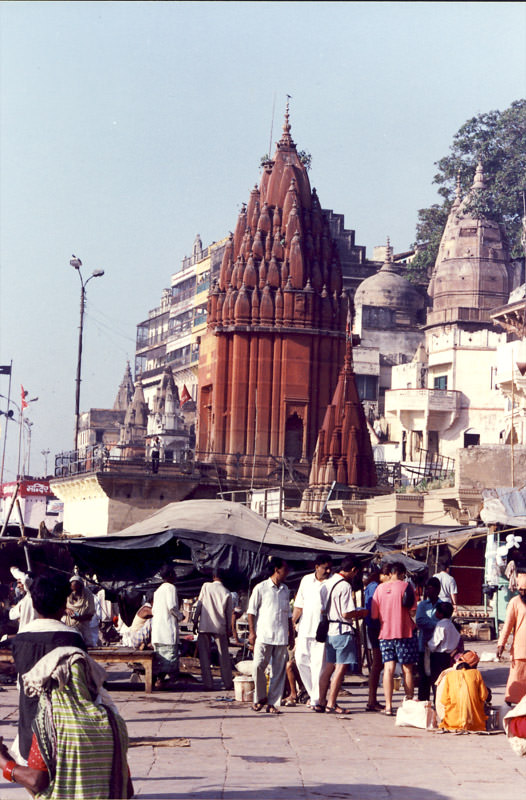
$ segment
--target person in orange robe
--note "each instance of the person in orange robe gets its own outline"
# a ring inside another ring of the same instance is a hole
[[[506,688],[505,700],[509,705],[518,703],[526,694],[526,573],[518,573],[517,578],[518,590],[519,594],[511,599],[506,610],[506,618],[498,642],[496,656],[500,659],[509,636],[513,633],[513,640],[510,651],[512,660]]]
[[[482,731],[486,730],[486,724],[487,716],[484,712],[484,702],[490,698],[490,693],[477,666],[479,659],[478,655],[472,651],[468,651],[458,658],[457,666],[444,673],[437,692],[437,702],[443,706],[444,712],[439,728],[447,730]]]

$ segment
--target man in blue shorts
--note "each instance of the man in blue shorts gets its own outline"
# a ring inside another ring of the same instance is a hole
[[[353,599],[351,582],[361,571],[360,562],[352,556],[348,556],[343,559],[339,572],[324,582],[321,589],[322,605],[326,609],[330,624],[325,649],[325,664],[320,677],[320,687],[319,702],[314,709],[321,713],[349,714],[350,710],[339,707],[336,701],[349,665],[355,666],[358,660],[357,651],[357,636],[352,624],[352,620],[364,618],[368,613],[366,609],[356,609]]]

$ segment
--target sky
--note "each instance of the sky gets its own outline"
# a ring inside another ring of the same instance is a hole
[[[128,359],[134,360],[136,327],[160,301],[161,294],[199,233],[205,246],[233,231],[239,210],[260,177],[259,160],[280,137],[287,93],[294,141],[312,154],[311,184],[316,187],[322,206],[345,215],[345,226],[356,231],[356,243],[367,247],[367,256],[389,236],[396,253],[407,249],[414,240],[418,210],[439,200],[433,182],[436,161],[446,155],[461,124],[478,114],[507,108],[526,91],[526,3],[509,2],[51,2],[0,1],[0,365],[13,363],[11,397],[20,405],[20,384],[37,400],[24,411],[32,431],[29,470],[27,441],[21,452],[27,471],[41,476],[52,471],[55,453],[73,448],[80,281],[69,263],[72,253],[82,259],[84,281],[97,269],[106,272],[87,286],[80,409],[112,407]],[[16,479],[18,456],[17,421],[7,423],[4,480]],[[9,378],[0,374],[0,410],[6,410]],[[0,416],[0,458],[6,434],[5,416]]]

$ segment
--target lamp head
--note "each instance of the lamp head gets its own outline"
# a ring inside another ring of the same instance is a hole
[[[73,254],[71,259],[70,260],[70,265],[77,270],[79,270],[82,265],[82,261]]]
[[[104,270],[94,270],[91,277],[100,277],[104,275]]]

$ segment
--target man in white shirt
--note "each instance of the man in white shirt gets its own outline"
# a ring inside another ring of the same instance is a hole
[[[439,601],[450,602],[453,606],[453,615],[455,615],[457,607],[457,600],[458,590],[456,582],[454,578],[450,573],[451,565],[447,565],[439,572],[434,575],[440,582],[441,588],[439,595]]]
[[[332,567],[332,557],[321,554],[316,557],[314,573],[304,576],[301,581],[295,600],[292,618],[293,626],[299,621],[295,650],[295,659],[302,681],[309,696],[311,710],[319,703],[319,682],[324,663],[325,643],[316,641],[316,632],[322,614],[321,588],[324,582],[329,578]]]
[[[203,685],[206,691],[213,691],[213,681],[210,658],[212,641],[215,640],[219,652],[222,681],[226,690],[232,690],[233,684],[231,660],[229,650],[229,639],[231,635],[232,609],[232,595],[223,584],[220,571],[216,569],[212,582],[204,582],[199,595],[194,620],[194,630],[199,631],[197,640]]]
[[[165,565],[159,571],[163,582],[155,592],[153,596],[152,611],[152,635],[151,640],[155,650],[154,665],[154,672],[157,677],[156,688],[161,688],[165,679],[169,676],[175,677],[178,673],[179,663],[179,618],[178,597],[175,585],[175,569],[170,565]]]
[[[289,571],[286,561],[278,557],[271,557],[269,564],[271,576],[255,586],[251,594],[247,611],[249,630],[249,645],[254,647],[253,676],[255,686],[253,710],[260,712],[266,705],[266,712],[280,714],[279,708],[284,688],[287,658],[287,645],[291,650],[294,645],[294,636],[288,587],[284,583]],[[270,662],[272,673],[267,695],[265,671]]]
[[[357,638],[352,625],[352,620],[365,618],[368,613],[366,609],[356,609],[353,599],[351,582],[361,571],[360,562],[352,556],[347,556],[343,559],[339,572],[326,581],[322,587],[321,596],[324,607],[328,606],[327,616],[330,622],[325,650],[325,665],[320,676],[320,696],[315,711],[334,713],[341,715],[351,713],[348,709],[341,708],[336,701],[349,665],[357,665]]]

